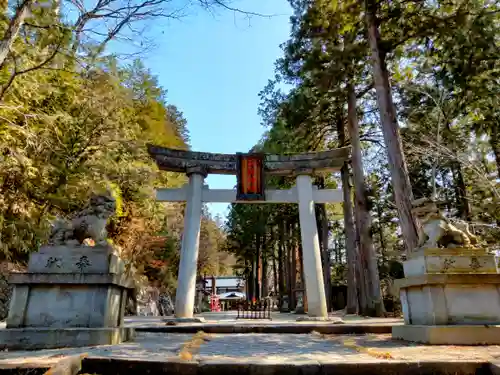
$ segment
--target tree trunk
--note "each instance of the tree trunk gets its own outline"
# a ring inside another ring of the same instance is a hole
[[[300,278],[300,289],[302,289],[302,311],[298,311],[302,313],[307,313],[307,309],[306,302],[307,298],[306,293],[306,289],[304,269],[303,260],[303,248],[301,243],[298,243],[295,252],[297,255],[298,260],[297,263],[297,268],[298,266],[297,273]],[[297,312],[297,308],[295,308],[296,313]],[[297,300],[296,303],[298,302]]]
[[[296,262],[292,244],[290,236],[289,227],[289,223],[285,222],[284,226],[285,240],[285,248],[287,256],[287,272],[288,270],[287,279],[288,303],[290,312],[294,307],[294,297],[293,292],[295,280],[295,273],[294,269]]]
[[[326,204],[316,204],[318,214],[319,222],[318,224],[321,253],[322,255],[322,264],[326,298],[328,311],[331,311],[332,306],[331,295],[331,270],[330,255],[328,246],[329,232],[328,220],[327,215]],[[324,184],[322,184],[321,188],[325,188]]]
[[[382,224],[382,213],[380,204],[376,204],[377,211],[378,223],[378,229],[380,242],[381,252],[381,260],[382,264],[385,264],[387,260],[386,257],[387,252],[387,248],[385,242],[385,241]]]
[[[347,297],[346,314],[358,314],[360,305],[366,306],[366,298],[360,287],[360,283],[358,279],[359,271],[356,243],[355,237],[356,237],[354,225],[353,214],[349,181],[349,175],[348,166],[346,163],[341,170],[342,187],[344,200],[343,205],[345,236],[345,241],[347,264]]]
[[[279,271],[278,279],[279,289],[279,306],[281,311],[283,298],[286,292],[286,286],[285,282],[287,274],[286,271],[286,265],[289,264],[289,260],[286,254],[285,242],[284,237],[284,221],[279,223],[279,236],[278,249]]]
[[[347,87],[348,95],[348,127],[352,150],[352,164],[354,183],[355,196],[356,224],[359,234],[359,247],[360,257],[362,261],[361,266],[365,271],[367,275],[365,282],[368,293],[368,309],[362,313],[368,316],[383,316],[385,312],[381,295],[377,260],[372,237],[372,222],[368,206],[367,190],[365,185],[359,128],[357,117],[356,96],[353,85],[349,83]]]
[[[256,268],[255,289],[255,297],[258,301],[261,297],[261,252],[260,235],[256,234]]]
[[[11,19],[3,37],[0,41],[0,70],[2,70],[10,53],[13,44],[25,20],[29,13],[30,8],[34,2],[34,0],[23,0],[18,6],[15,11],[13,18]]]
[[[454,181],[458,211],[458,216],[464,220],[471,221],[471,210],[470,203],[467,197],[466,185],[462,171],[461,163],[458,160],[453,162],[452,169],[452,173]]]
[[[261,283],[261,298],[264,298],[268,296],[269,292],[269,288],[268,284],[269,280],[268,275],[268,269],[269,267],[267,253],[263,251],[262,258],[262,267],[261,276],[262,274]]]
[[[452,161],[450,168],[452,173],[453,179],[453,184],[455,192],[456,205],[458,212],[458,217],[468,221],[472,220],[471,215],[471,208],[470,203],[467,197],[466,187],[464,177],[462,171],[462,167],[461,163],[459,159],[458,152],[454,151],[455,160]],[[450,149],[457,150],[457,148],[454,135],[451,127],[451,123],[447,120],[445,128],[445,133]]]
[[[273,281],[273,289],[275,298],[278,294],[278,271],[276,259],[276,249],[275,245],[273,245],[272,257],[272,261]],[[273,228],[273,233],[275,233],[275,228]],[[275,244],[274,240],[273,243]]]
[[[389,77],[385,60],[385,51],[380,49],[380,39],[376,15],[377,7],[377,1],[373,0],[365,0],[365,14],[373,67],[373,74],[385,145],[387,150],[388,160],[392,181],[396,205],[398,210],[401,230],[408,253],[412,252],[418,245],[419,235],[418,225],[411,212],[413,196],[407,167],[403,152],[401,139],[389,81]]]
[[[251,262],[251,269],[249,274],[248,291],[248,298],[251,302],[255,297],[255,259],[253,258]]]
[[[343,195],[343,208],[344,218],[345,240],[346,255],[347,261],[347,297],[346,314],[357,314],[359,311],[359,305],[363,304],[366,299],[363,293],[358,293],[360,281],[357,276],[359,272],[359,268],[356,243],[356,236],[353,218],[353,210],[352,206],[348,164],[346,162],[341,169],[341,175]],[[345,132],[343,118],[337,119],[337,131],[339,142],[339,146],[342,147],[346,145]]]
[[[500,180],[500,123],[495,123],[493,125],[489,140],[489,142],[494,154],[497,168],[498,177]]]
[[[293,225],[291,222],[287,228],[290,241],[289,243],[291,254],[291,269],[290,292],[291,297],[290,302],[290,306],[291,310],[295,310],[297,302],[296,299],[295,291],[297,283],[297,252],[293,238]]]

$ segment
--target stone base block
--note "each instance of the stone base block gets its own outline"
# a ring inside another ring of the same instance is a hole
[[[133,281],[127,275],[105,274],[56,274],[22,273],[11,275],[9,282],[15,286],[12,297],[7,322],[7,328],[39,327],[44,328],[76,328],[80,327],[99,328],[103,327],[117,328],[122,326],[127,294],[133,285]]]
[[[404,261],[403,264],[405,277],[411,277],[426,274],[498,274],[497,260],[495,254],[490,254],[483,249],[465,249],[457,248],[455,249],[422,249],[412,253],[408,260]]]
[[[500,324],[500,274],[427,274],[398,280],[396,284],[400,289],[400,293],[402,308],[405,324],[410,325],[427,325],[431,326],[450,325],[495,325]]]
[[[73,245],[61,245],[57,246],[47,246],[41,247],[39,251],[30,255],[28,266],[29,273],[47,273],[52,274],[63,273],[102,273],[121,274],[125,272],[125,264],[112,246],[106,245],[97,245],[93,247]]]
[[[437,326],[411,325],[392,326],[392,338],[402,340],[435,345],[500,345],[500,326],[459,325]]]
[[[206,320],[202,317],[184,318],[172,317],[174,318],[167,318],[163,320],[163,321],[167,323],[167,325],[171,325],[187,323],[204,323],[205,321]]]
[[[341,318],[335,317],[325,317],[327,318],[321,317],[316,317],[302,316],[304,317],[299,317],[295,320],[298,322],[328,322],[334,324],[344,324],[344,322]]]
[[[21,350],[29,350],[52,349],[70,347],[81,347],[101,345],[113,345],[132,340],[135,335],[134,329],[130,327],[123,327],[121,328],[24,328],[0,329],[0,349]]]

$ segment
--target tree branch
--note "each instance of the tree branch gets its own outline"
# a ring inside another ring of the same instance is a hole
[[[59,51],[63,42],[61,40],[60,42],[53,51],[49,57],[42,62],[36,65],[26,69],[19,71],[17,69],[16,62],[14,62],[14,70],[5,84],[0,87],[0,101],[2,101],[4,96],[6,92],[13,83],[16,77],[33,71],[42,68],[53,60]]]

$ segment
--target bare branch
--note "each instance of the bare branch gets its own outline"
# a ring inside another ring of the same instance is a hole
[[[14,16],[10,21],[6,31],[3,37],[0,41],[0,70],[3,68],[8,57],[13,44],[28,14],[30,8],[33,4],[35,0],[24,0],[16,9]]]
[[[244,15],[249,16],[255,16],[259,17],[270,18],[276,16],[278,16],[278,14],[272,14],[270,15],[257,12],[247,11],[228,5],[228,3],[222,0],[198,0],[199,2],[204,8],[209,9],[214,6],[217,6],[230,11]]]
[[[16,62],[14,60],[14,69],[6,83],[0,87],[0,100],[1,102],[6,92],[13,83],[16,77],[42,68],[53,60],[58,53],[61,47],[62,41],[56,46],[52,52],[45,60],[38,64],[26,69],[18,71]]]

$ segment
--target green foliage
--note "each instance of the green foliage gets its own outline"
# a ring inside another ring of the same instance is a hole
[[[500,136],[499,109],[500,14],[497,3],[481,0],[439,2],[397,1],[365,2],[374,4],[380,35],[380,53],[386,61],[400,123],[404,149],[414,195],[418,197],[433,194],[435,184],[437,196],[448,202],[446,215],[470,221],[474,230],[483,234],[492,248],[497,248],[500,240]],[[338,130],[345,126],[347,118],[347,86],[354,87],[357,99],[359,125],[372,225],[370,232],[377,254],[380,275],[385,293],[390,293],[390,280],[401,276],[400,267],[404,246],[400,232],[398,215],[378,116],[363,3],[322,0],[290,0],[293,11],[290,39],[283,45],[283,57],[277,60],[275,76],[262,91],[260,113],[266,132],[255,149],[263,152],[278,153],[309,151],[338,147],[343,142]],[[284,240],[275,235],[283,222],[296,219],[294,208],[279,204],[269,210],[251,205],[247,209],[234,204],[231,208],[227,224],[228,249],[238,255],[241,272],[248,274],[258,251],[255,238],[265,227],[266,245],[274,256]],[[341,223],[342,211],[332,204],[328,209],[332,279],[340,283],[345,282],[345,229]],[[287,178],[271,178],[267,187],[289,188],[294,181]],[[339,183],[339,175],[326,176],[327,185]],[[283,90],[283,83],[292,86],[288,92]]]
[[[176,106],[166,101],[166,91],[160,86],[156,77],[138,60],[127,66],[119,64],[116,58],[104,55],[105,49],[88,44],[75,27],[48,8],[37,7],[24,18],[5,60],[0,63],[0,253],[2,258],[25,262],[29,253],[45,242],[54,217],[69,216],[86,204],[91,193],[99,193],[109,190],[116,199],[117,209],[108,226],[109,242],[121,248],[123,255],[153,281],[170,288],[175,287],[181,240],[183,205],[158,203],[153,196],[155,187],[179,187],[187,181],[184,175],[173,173],[160,173],[147,152],[146,144],[151,143],[161,146],[184,149],[189,148],[189,134],[186,120]],[[217,272],[220,264],[218,253],[222,232],[209,216],[205,216],[203,226],[205,242],[200,254],[210,253],[199,267],[206,271]],[[6,30],[15,23],[2,13],[0,20],[0,38],[8,38]],[[105,18],[96,18],[98,28],[104,26]]]

